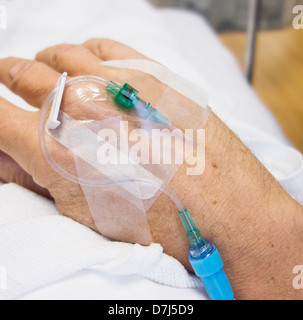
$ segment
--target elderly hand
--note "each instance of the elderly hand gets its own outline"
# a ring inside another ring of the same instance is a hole
[[[154,106],[168,88],[155,78],[142,72],[104,66],[99,63],[108,59],[148,59],[142,55],[124,45],[108,40],[91,40],[80,46],[68,45],[61,45],[41,51],[36,57],[36,61],[29,61],[13,58],[4,59],[0,63],[1,72],[0,79],[9,88],[34,106],[40,108],[50,92],[55,86],[61,72],[67,71],[70,76],[85,75],[97,75],[115,81],[123,83],[127,81],[140,90],[140,97],[146,97]],[[61,177],[52,169],[42,156],[38,142],[37,127],[38,113],[22,111],[2,100],[3,107],[6,114],[6,127],[2,127],[3,133],[0,148],[7,154],[1,153],[2,161],[0,176],[4,181],[13,181],[43,195],[53,198],[61,211],[67,216],[97,231],[99,231],[95,224],[80,186]],[[112,116],[122,115],[124,120],[135,120],[134,116],[124,112],[123,108],[116,107],[106,101],[99,105],[87,103],[79,95],[79,88],[82,92],[86,90],[76,85],[65,89],[64,98],[61,105],[61,110],[77,120],[102,120],[108,115]],[[125,222],[120,215],[118,223],[111,214],[111,218],[103,222],[104,235],[116,240],[149,244],[150,240],[149,232],[141,232],[140,225],[127,223],[131,217],[125,217]],[[197,116],[187,121],[171,108],[170,120],[174,122],[179,128],[199,127],[199,115],[201,108],[172,89],[176,106],[178,100],[184,109]],[[56,155],[56,160],[65,162],[69,164],[69,169],[74,170],[74,162],[71,154],[54,142],[48,147],[53,150]],[[130,125],[134,125],[136,121],[132,121]],[[14,120],[14,126],[10,125]]]
[[[172,179],[169,187],[175,190],[180,190],[180,197],[185,202],[202,234],[217,245],[225,262],[226,272],[230,279],[237,298],[287,298],[300,297],[300,293],[292,288],[292,268],[302,260],[302,245],[303,213],[302,207],[287,194],[278,183],[225,125],[211,113],[206,128],[206,167],[205,174],[188,179],[183,166]],[[7,182],[15,182],[54,200],[58,208],[67,216],[97,231],[80,186],[64,179],[51,168],[41,153],[38,140],[38,122],[39,112],[26,112],[0,97],[0,178]],[[40,108],[48,95],[56,85],[61,73],[65,71],[71,76],[86,75],[95,75],[115,81],[122,79],[130,79],[130,84],[137,80],[137,72],[101,65],[101,61],[120,59],[147,59],[131,48],[110,40],[100,39],[92,39],[81,45],[59,45],[40,52],[34,61],[12,58],[0,60],[0,81],[33,106]],[[177,258],[190,270],[187,258],[187,241],[173,203],[163,193],[147,213],[148,220],[153,241],[161,243],[167,253]],[[129,232],[126,226],[112,224],[105,235],[116,240],[148,244],[145,238]],[[72,117],[82,119],[84,114],[91,119],[102,119],[103,110],[91,109],[85,107],[66,104],[63,108]],[[148,85],[142,87],[143,94],[157,100],[156,94],[164,90],[163,85],[153,78],[148,76],[148,81],[158,88],[150,93]],[[193,117],[191,124],[185,123],[181,129],[195,127],[198,120]],[[186,101],[186,108],[197,108]],[[178,114],[172,120],[178,123]],[[179,96],[176,92],[176,99],[183,99]],[[170,234],[166,234],[169,225]]]

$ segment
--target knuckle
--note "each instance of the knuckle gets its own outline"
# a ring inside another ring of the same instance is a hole
[[[99,38],[99,42],[102,46],[103,44],[103,47],[114,47],[118,45],[119,43],[116,41],[111,39],[105,38],[101,38],[100,40]]]
[[[19,87],[24,85],[26,81],[28,74],[32,73],[34,68],[35,68],[36,64],[34,61],[26,60],[20,62],[16,65],[14,69],[14,73],[10,75],[11,77],[11,87],[13,91],[18,91]]]
[[[32,102],[32,94],[35,97],[43,97],[46,92],[46,87],[42,84],[41,77],[43,76],[42,69],[43,64],[39,62],[35,61],[23,61],[16,65],[16,70],[11,77],[10,89],[14,92],[18,94],[26,95],[27,99]]]
[[[52,56],[51,57],[51,65],[55,67],[55,68],[59,68],[64,64],[68,63],[70,55],[77,50],[77,46],[75,45],[68,44],[64,44],[56,47]]]
[[[101,55],[99,56],[104,56],[106,52],[110,51],[113,49],[118,47],[119,43],[113,40],[105,38],[100,38],[102,39],[96,39],[95,41],[98,52]]]

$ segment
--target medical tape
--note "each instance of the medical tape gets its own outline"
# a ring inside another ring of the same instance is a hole
[[[123,181],[120,186],[139,199],[151,199],[161,187],[163,181],[138,164],[133,162],[126,154],[120,152],[114,144],[103,140],[99,135],[88,129],[86,122],[78,121],[61,111],[59,111],[59,119],[61,125],[58,129],[47,131],[51,136],[69,150],[76,156],[80,158],[101,173],[111,181],[115,183]],[[122,120],[121,116],[100,121],[95,121],[94,125],[100,129],[111,129],[115,132],[121,128],[120,124]],[[109,159],[108,164],[102,164],[98,156],[98,151],[106,144],[109,154],[116,155],[116,159]],[[150,181],[151,185],[141,184],[132,180],[146,180]],[[128,135],[127,131],[118,133]]]

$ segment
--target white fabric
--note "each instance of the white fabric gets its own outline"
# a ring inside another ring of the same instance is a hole
[[[234,60],[203,20],[192,14],[176,10],[167,10],[159,11],[152,8],[144,0],[64,0],[44,0],[10,1],[0,0],[7,7],[8,17],[8,27],[6,31],[0,30],[0,58],[12,55],[27,58],[33,58],[36,52],[48,46],[64,42],[80,43],[92,37],[106,37],[115,39],[131,46],[201,86],[208,92],[211,107],[234,131],[249,147],[295,199],[303,203],[302,187],[303,177],[302,155],[289,146],[277,124],[243,78]],[[110,243],[82,226],[58,214],[53,204],[13,184],[0,186],[0,265],[7,265],[9,278],[7,291],[1,292],[1,298],[8,298],[20,296],[46,284],[54,284],[22,297],[26,299],[41,298],[47,299],[58,298],[174,298],[193,299],[204,296],[200,289],[178,289],[160,286],[139,276],[143,275],[149,279],[172,285],[190,287],[197,284],[175,260],[161,254],[161,248],[157,245],[147,248],[125,244]],[[24,108],[30,108],[27,104],[0,85],[0,95]],[[119,274],[122,269],[133,276],[108,275],[110,273]],[[94,266],[103,271],[83,271]],[[54,282],[68,276],[64,281]],[[132,264],[138,260],[138,265]]]
[[[137,274],[162,284],[181,288],[200,287],[200,282],[194,277],[190,276],[182,265],[174,259],[164,254],[161,246],[156,244],[146,247],[110,241],[87,228],[64,217],[59,213],[52,202],[14,184],[8,184],[0,188],[0,201],[1,205],[0,216],[0,263],[7,268],[8,280],[7,290],[0,290],[0,299],[19,297],[23,294],[50,283],[61,279],[73,273],[86,268],[91,268],[112,274],[123,275]],[[16,197],[18,201],[18,206],[14,205]]]

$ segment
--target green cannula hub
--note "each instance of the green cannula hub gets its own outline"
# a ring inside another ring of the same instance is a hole
[[[115,97],[115,102],[121,106],[127,109],[131,108],[135,108],[136,103],[137,99],[137,95],[139,91],[133,88],[133,87],[126,83],[124,85],[122,88],[117,84],[111,81],[110,81],[107,87],[107,91],[114,95]]]

